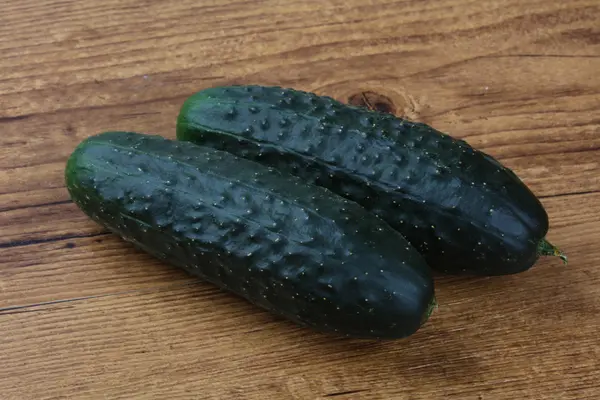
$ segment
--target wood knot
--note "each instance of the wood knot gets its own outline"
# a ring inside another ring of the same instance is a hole
[[[396,107],[393,102],[390,98],[384,95],[371,91],[361,91],[361,92],[353,94],[348,97],[348,104],[356,106],[363,107],[369,109],[373,111],[378,111],[384,113],[396,114]]]

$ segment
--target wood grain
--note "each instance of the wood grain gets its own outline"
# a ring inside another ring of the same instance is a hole
[[[0,332],[0,396],[1,400],[58,399],[435,399],[485,400],[508,399],[600,399],[600,269],[600,75],[600,5],[596,0],[552,1],[485,0],[366,0],[209,0],[203,1],[97,0],[7,0],[0,6]],[[62,180],[65,159],[81,139],[104,130],[131,130],[173,137],[177,110],[188,95],[207,86],[236,83],[276,84],[328,95],[345,102],[365,92],[387,97],[392,113],[433,125],[497,157],[519,175],[542,200],[550,215],[550,239],[570,255],[568,267],[548,258],[519,276],[491,278],[436,277],[440,307],[426,326],[408,340],[381,343],[346,340],[301,329],[141,253],[88,220],[69,199]]]

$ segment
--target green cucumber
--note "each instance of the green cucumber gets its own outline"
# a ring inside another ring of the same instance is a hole
[[[421,256],[399,233],[358,205],[321,187],[312,185],[268,167],[215,149],[133,132],[106,132],[88,138],[78,145],[68,160],[65,172],[66,185],[73,201],[93,220],[152,255],[248,300],[254,304],[295,322],[318,330],[352,337],[392,339],[406,337],[416,332],[428,318],[435,303],[434,288],[431,272]]]
[[[529,269],[541,255],[559,255],[566,263],[566,257],[544,239],[548,229],[548,216],[540,201],[515,174],[492,157],[473,148],[465,142],[438,131],[425,124],[406,120],[387,114],[347,105],[328,97],[286,88],[249,85],[208,88],[193,95],[184,102],[177,120],[177,138],[228,152],[299,177],[309,183],[322,186],[361,205],[381,218],[400,233],[418,250],[433,269],[450,274],[497,275],[513,274]]]

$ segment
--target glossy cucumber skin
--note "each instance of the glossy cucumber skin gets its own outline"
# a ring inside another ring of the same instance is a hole
[[[71,198],[89,217],[148,253],[181,268],[276,314],[314,329],[353,337],[390,339],[406,337],[416,332],[429,316],[435,301],[431,272],[420,255],[396,231],[361,207],[323,188],[311,185],[262,165],[216,150],[154,136],[128,132],[107,132],[85,139],[73,152],[67,163],[65,178]]]
[[[425,124],[408,121],[394,116],[347,105],[328,97],[286,88],[249,85],[209,88],[192,95],[183,104],[177,121],[177,139],[226,151],[300,177],[307,182],[325,187],[361,205],[384,220],[403,235],[423,256],[433,269],[450,274],[503,275],[526,271],[537,261],[539,249],[548,230],[548,216],[540,201],[516,175],[490,156]]]

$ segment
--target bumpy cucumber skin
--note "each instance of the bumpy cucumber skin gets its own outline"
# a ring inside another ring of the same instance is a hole
[[[183,269],[274,313],[314,329],[359,338],[395,339],[413,335],[428,318],[435,300],[432,274],[420,254],[393,229],[358,205],[323,188],[306,184],[297,178],[284,175],[268,167],[216,150],[154,136],[128,132],[107,132],[85,139],[74,151],[68,161],[65,173],[67,187],[74,202],[91,218],[146,252]]]
[[[518,273],[529,269],[538,259],[538,248],[548,230],[548,215],[539,200],[515,174],[490,156],[425,124],[407,121],[394,116],[347,105],[328,97],[286,88],[248,85],[210,88],[194,94],[185,101],[178,117],[176,138],[226,151],[300,177],[305,181],[325,187],[361,205],[380,217],[398,231],[421,253],[432,268],[448,274],[503,275]]]

